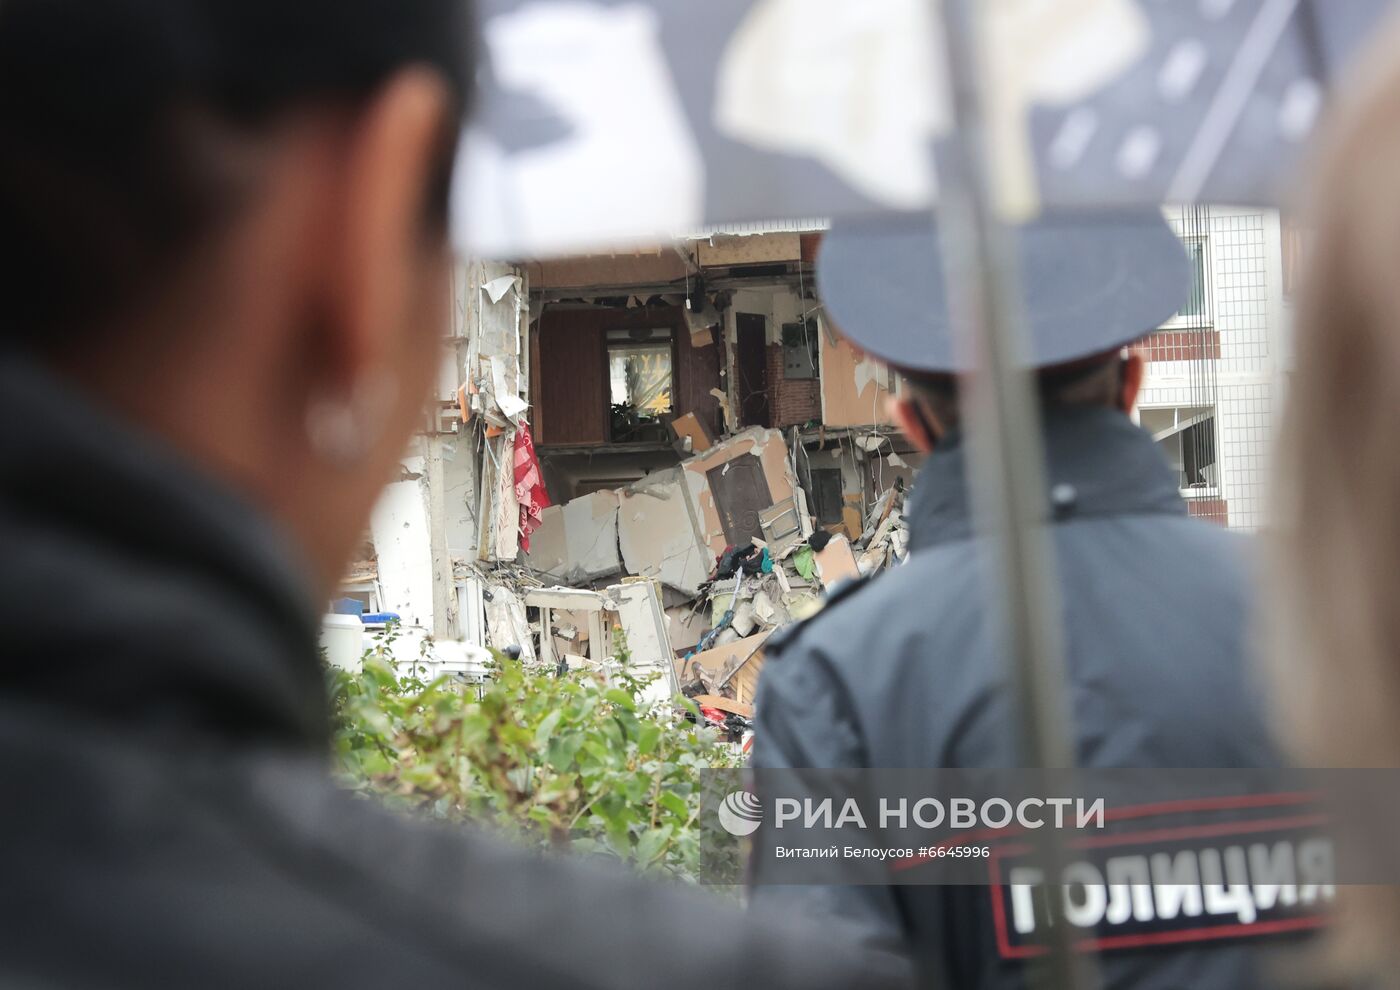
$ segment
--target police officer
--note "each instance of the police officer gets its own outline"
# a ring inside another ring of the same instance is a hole
[[[1144,375],[1143,358],[1124,349],[1165,321],[1183,304],[1190,284],[1180,243],[1156,213],[1091,219],[1045,218],[1018,233],[1033,360],[1038,371],[1047,464],[1046,516],[1053,524],[1077,764],[1084,768],[1265,767],[1276,762],[1246,671],[1247,578],[1242,537],[1189,517],[1177,474],[1131,415]],[[968,498],[968,466],[959,396],[960,361],[950,328],[936,235],[925,227],[902,232],[836,228],[828,235],[817,270],[827,314],[854,343],[902,371],[907,386],[892,405],[895,423],[927,457],[908,504],[911,556],[905,565],[836,592],[819,615],[771,639],[757,703],[754,768],[1014,768],[1016,735],[1006,662],[991,628]],[[765,913],[819,912],[855,925],[869,943],[912,957],[925,984],[969,988],[1021,986],[1026,972],[995,936],[988,889],[927,886],[806,887],[771,884],[771,862],[758,854],[753,865],[753,909]],[[1133,940],[1101,940],[1101,972],[1110,986],[1242,988],[1257,985],[1260,941],[1203,924],[1164,935],[1138,923]]]

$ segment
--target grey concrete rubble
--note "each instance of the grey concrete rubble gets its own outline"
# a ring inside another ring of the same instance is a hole
[[[895,385],[885,370],[850,348],[826,323],[810,289],[811,234],[796,229],[739,236],[709,234],[657,252],[562,261],[464,263],[455,278],[453,316],[436,402],[374,513],[364,552],[333,606],[336,643],[362,642],[346,634],[357,615],[369,634],[397,619],[392,659],[418,675],[478,678],[501,655],[547,672],[586,669],[611,678],[624,669],[649,678],[648,700],[665,705],[683,693],[713,711],[740,715],[751,705],[769,634],[815,613],[838,582],[898,565],[908,554],[903,505],[917,456],[892,430],[880,410]]]

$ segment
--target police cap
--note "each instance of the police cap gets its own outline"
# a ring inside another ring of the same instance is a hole
[[[1043,368],[1070,363],[1113,350],[1147,335],[1181,309],[1190,295],[1191,283],[1185,250],[1158,210],[1051,213],[1015,230],[1033,367]],[[837,223],[823,240],[817,266],[818,287],[828,315],[843,334],[863,350],[909,372],[959,373],[969,369],[951,325],[944,275],[944,260],[936,223],[924,215]]]

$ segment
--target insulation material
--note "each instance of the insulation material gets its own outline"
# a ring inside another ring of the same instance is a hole
[[[705,478],[680,469],[672,469],[650,475],[621,492],[617,522],[617,535],[625,570],[631,574],[653,578],[687,597],[695,597],[714,566],[716,555],[700,537],[696,519],[696,506],[700,491],[705,488]]]
[[[861,354],[845,339],[831,332],[820,334],[820,373],[822,422],[828,428],[884,426],[889,424],[885,400],[890,394],[890,371],[874,358]]]
[[[539,527],[532,536],[527,561],[532,568],[546,575],[548,579],[566,584],[579,585],[621,573],[623,568],[619,548],[619,492],[611,490],[602,490],[543,510]]]
[[[405,626],[432,626],[433,576],[428,511],[421,480],[415,479],[390,484],[382,493],[371,514],[371,534],[377,554],[382,610],[398,614]]]
[[[720,407],[726,432],[732,432],[737,428],[730,398],[726,392],[718,388],[712,388],[710,393],[716,400]]]
[[[735,435],[707,452],[683,462],[682,467],[692,488],[698,495],[698,520],[703,539],[715,557],[723,553],[727,544],[724,521],[721,514],[724,508],[716,499],[724,497],[723,493],[715,493],[709,480],[711,471],[719,468],[721,478],[726,465],[750,454],[758,459],[767,486],[767,505],[757,507],[759,511],[794,498],[797,484],[788,459],[786,446],[780,432],[773,430],[752,428]],[[754,535],[761,535],[756,515],[753,521]]]

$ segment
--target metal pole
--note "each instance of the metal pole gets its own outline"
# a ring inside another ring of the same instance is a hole
[[[963,384],[976,523],[993,567],[989,588],[997,589],[1015,705],[1021,766],[1031,770],[1074,767],[1073,731],[1066,699],[1059,597],[1046,518],[1049,510],[1038,398],[1025,339],[1018,257],[1014,236],[998,215],[982,96],[978,22],[983,0],[930,0],[941,17],[956,134],[951,166],[940,169],[940,230],[950,299],[954,300],[965,353],[975,357],[975,371]],[[1063,839],[1055,830],[1042,830],[1036,851],[1046,879],[1050,921],[1042,976],[1050,987],[1089,987],[1093,960],[1074,951],[1074,937],[1064,922],[1059,881],[1066,858]]]

